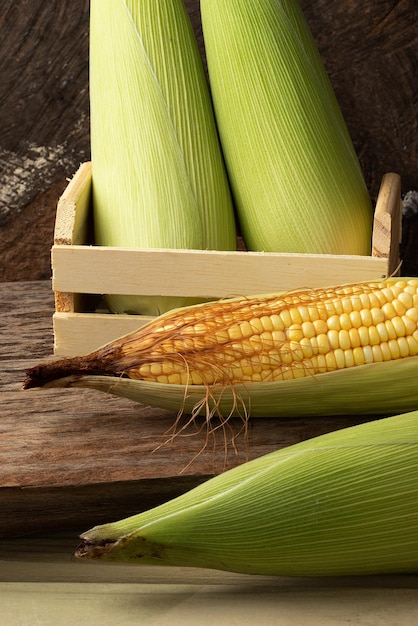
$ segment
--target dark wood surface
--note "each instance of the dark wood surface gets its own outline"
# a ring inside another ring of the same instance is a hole
[[[20,536],[35,532],[68,529],[84,530],[95,524],[136,513],[185,491],[211,476],[246,460],[319,434],[364,421],[366,417],[349,417],[310,419],[253,419],[248,426],[248,433],[237,437],[235,451],[230,442],[225,449],[225,438],[239,431],[243,424],[236,420],[230,422],[231,431],[218,431],[215,438],[207,435],[205,427],[199,432],[191,426],[184,435],[165,445],[166,433],[173,424],[176,415],[94,391],[84,390],[66,390],[22,391],[25,369],[51,357],[53,349],[52,321],[53,297],[48,281],[0,283],[0,537]]]
[[[2,130],[0,140],[0,281],[48,279],[50,275],[49,251],[53,236],[56,202],[66,185],[66,179],[74,173],[80,162],[89,158],[88,43],[89,1],[85,0],[66,2],[59,0],[2,0],[0,12],[0,126]],[[329,74],[362,164],[371,197],[375,199],[382,174],[393,170],[401,175],[403,192],[418,188],[417,128],[418,104],[417,86],[418,52],[418,3],[414,0],[347,0],[336,2],[322,0],[301,0],[301,4]],[[202,49],[199,15],[199,0],[185,0]]]

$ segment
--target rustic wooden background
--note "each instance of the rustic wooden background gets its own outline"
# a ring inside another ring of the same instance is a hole
[[[56,201],[66,184],[66,178],[72,175],[80,163],[89,158],[88,51],[89,1],[35,0],[0,0],[0,267],[0,281],[45,279],[50,277],[50,257]],[[383,173],[396,170],[402,177],[403,193],[418,189],[418,157],[417,144],[418,94],[417,90],[418,56],[418,3],[414,0],[344,0],[336,3],[324,0],[300,0],[329,74],[360,158],[371,196],[374,200]],[[201,44],[202,40],[199,25],[199,0],[185,0]],[[415,249],[418,239],[406,229],[406,247]],[[407,273],[418,273],[417,267],[412,264]]]

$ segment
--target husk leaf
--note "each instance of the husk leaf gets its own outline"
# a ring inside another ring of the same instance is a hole
[[[95,527],[82,535],[83,542],[77,552],[77,557],[150,564],[204,567],[254,574],[303,576],[380,574],[418,572],[418,411],[333,432],[266,455],[223,473],[179,497],[150,510],[120,521]]]

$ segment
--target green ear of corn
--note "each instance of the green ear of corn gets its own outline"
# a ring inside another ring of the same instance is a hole
[[[229,0],[201,0],[202,24],[212,93],[221,141],[243,234],[248,248],[254,250],[303,253],[370,254],[372,219],[371,204],[358,160],[336,99],[303,15],[295,0]]]
[[[184,385],[156,383],[126,378],[92,375],[81,375],[63,377],[48,383],[44,387],[88,388],[130,399],[150,406],[197,415],[215,416],[284,417],[362,414],[384,414],[411,411],[418,407],[418,356],[403,359],[365,365],[303,378],[266,383],[250,383],[228,387],[214,387],[209,390],[203,385]]]
[[[90,51],[91,142],[93,177],[93,199],[96,244],[109,246],[155,248],[214,249],[236,249],[236,239],[232,201],[218,138],[209,90],[194,34],[182,0],[163,1],[125,0],[91,0]],[[115,312],[141,313],[154,315],[192,302],[183,298],[112,296],[107,299]]]
[[[83,542],[77,552],[77,557],[131,562],[141,564],[202,567],[253,574],[303,576],[411,573],[418,571],[418,411],[364,424],[318,437],[256,459],[219,475],[185,494],[156,508],[123,520],[96,527],[82,535]]]

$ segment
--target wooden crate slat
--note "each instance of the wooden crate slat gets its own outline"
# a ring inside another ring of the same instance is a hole
[[[53,276],[54,291],[84,293],[104,293],[139,295],[175,295],[199,297],[225,297],[287,290],[297,287],[318,287],[341,283],[381,278],[387,276],[388,266],[387,259],[361,256],[326,255],[270,254],[243,252],[219,252],[215,251],[131,249],[85,246],[54,246],[52,253],[54,271]]]
[[[54,338],[54,351],[56,355],[65,356],[81,355],[92,351],[117,338],[134,331],[149,321],[154,318],[141,315],[119,315],[92,313],[77,313],[55,312],[53,316]]]

